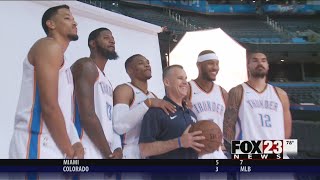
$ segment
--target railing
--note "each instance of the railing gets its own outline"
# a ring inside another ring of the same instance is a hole
[[[202,29],[200,27],[196,27],[196,25],[194,25],[191,23],[190,23],[188,19],[183,17],[178,13],[168,8],[167,7],[166,12],[171,19],[172,19],[183,26],[183,27],[188,28],[192,30]]]

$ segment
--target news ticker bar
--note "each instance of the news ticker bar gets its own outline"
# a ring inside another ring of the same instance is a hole
[[[57,166],[70,165],[93,166],[169,166],[167,165],[176,166],[210,166],[215,165],[232,166],[243,165],[241,164],[256,166],[279,166],[309,166],[320,165],[320,159],[291,159],[269,160],[243,160],[221,159],[217,160],[213,159],[165,159],[122,159],[118,160],[114,159],[83,159],[79,160],[67,159],[0,159],[0,169],[5,166]]]
[[[255,172],[310,172],[315,173],[320,172],[320,159],[314,160],[300,160],[295,159],[291,160],[0,160],[0,172],[47,172],[70,173],[105,172],[180,172]]]
[[[166,166],[14,166],[5,166],[1,167],[0,172],[1,173],[5,172],[10,173],[16,173],[20,172],[22,173],[33,172],[72,173],[82,173],[117,172],[133,172],[156,173],[163,172],[167,173],[174,172],[187,172],[185,173],[210,172],[220,173],[227,172],[242,172],[246,173],[259,172],[282,172],[319,173],[320,171],[320,166],[258,166],[171,166]]]

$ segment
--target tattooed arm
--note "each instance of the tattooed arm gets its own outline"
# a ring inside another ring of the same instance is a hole
[[[238,114],[242,98],[243,93],[243,89],[241,85],[238,85],[230,90],[229,93],[227,104],[227,106],[224,117],[223,128],[224,137],[230,144],[231,140],[235,139],[235,127],[238,116]]]
[[[93,61],[88,58],[82,58],[74,63],[71,68],[73,76],[75,88],[75,93],[77,104],[79,109],[80,119],[81,124],[84,130],[88,136],[94,144],[100,151],[103,155],[105,159],[108,159],[112,153],[102,127],[98,118],[95,111],[94,96],[94,85],[96,80],[99,75],[96,66]]]

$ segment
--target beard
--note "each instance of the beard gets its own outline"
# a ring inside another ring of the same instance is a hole
[[[107,49],[105,49],[99,46],[97,46],[97,48],[98,52],[102,54],[106,59],[110,60],[114,60],[118,59],[119,56],[118,55],[115,51],[110,51]]]
[[[69,34],[68,37],[70,40],[71,41],[77,41],[79,38],[80,37],[76,34]]]
[[[264,71],[260,71],[258,66],[257,68],[251,71],[250,73],[252,77],[257,78],[264,78],[267,74],[269,72],[265,71],[265,69],[264,67],[263,69]]]
[[[119,56],[118,55],[115,51],[110,51],[106,54],[106,58],[110,60],[114,60],[118,59]]]
[[[212,78],[212,76],[211,78],[208,72],[202,72],[202,78],[207,81],[215,81],[216,79],[216,77]]]

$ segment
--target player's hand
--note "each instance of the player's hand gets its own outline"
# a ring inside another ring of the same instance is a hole
[[[191,133],[189,133],[189,128],[190,130],[191,126],[190,124],[186,129],[182,135],[180,141],[181,139],[181,146],[185,148],[192,148],[198,152],[201,152],[201,149],[199,149],[204,147],[204,145],[202,144],[197,142],[197,141],[206,139],[205,138],[205,136],[201,136],[202,132],[203,131],[195,131]]]
[[[184,99],[183,101],[185,105],[188,109],[192,109],[192,102],[188,99]]]
[[[112,159],[122,159],[123,155],[122,150],[121,148],[116,148],[118,149],[115,149],[113,153],[109,155],[109,158]]]
[[[156,107],[160,108],[168,115],[171,113],[169,112],[174,113],[176,112],[176,108],[175,105],[174,105],[171,103],[167,101],[160,99],[154,98],[150,98],[151,102],[151,103],[150,107]]]
[[[83,159],[84,157],[84,149],[81,143],[79,142],[78,142],[74,144],[73,143],[72,147],[74,151],[73,159]]]
[[[63,158],[68,159],[73,159],[74,157],[75,152],[73,148],[69,148],[71,149],[66,153],[65,152],[65,157]]]

